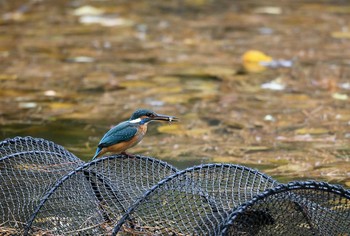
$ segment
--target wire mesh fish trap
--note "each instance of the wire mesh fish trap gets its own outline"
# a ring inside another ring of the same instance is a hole
[[[0,142],[0,235],[158,235],[342,235],[350,235],[350,192],[338,186],[316,182],[297,182],[286,185],[281,184],[265,174],[243,166],[227,164],[209,164],[192,167],[185,170],[178,170],[169,164],[153,158],[137,155],[133,156],[119,155],[110,156],[85,163],[62,147],[49,141],[28,137],[22,138],[18,137]]]
[[[72,234],[78,232],[84,234],[103,235],[112,231],[114,224],[139,197],[152,186],[170,174],[176,173],[177,169],[161,161],[152,158],[139,156],[129,156],[119,155],[106,157],[83,165],[77,168],[58,180],[56,184],[48,191],[32,215],[27,224],[26,233],[38,228],[46,232],[57,234]]]
[[[257,194],[279,184],[270,177],[259,172],[246,167],[236,165],[224,164],[208,164],[206,165],[196,166],[179,172],[166,178],[148,191],[144,195],[138,202],[133,205],[118,223],[114,231],[114,234],[121,229],[122,224],[131,231],[132,230],[152,235],[219,235],[224,222],[233,209],[251,199]]]
[[[26,137],[23,138],[19,137],[6,140],[0,143],[0,228],[10,229],[14,229],[16,233],[20,233],[42,197],[46,194],[48,187],[57,181],[57,179],[84,163],[79,159],[62,147],[52,142],[41,139]]]
[[[322,182],[308,181],[310,182],[292,182],[286,185],[280,185],[256,196],[251,200],[242,205],[232,212],[222,230],[223,235],[350,235],[350,191],[346,191],[341,187]]]

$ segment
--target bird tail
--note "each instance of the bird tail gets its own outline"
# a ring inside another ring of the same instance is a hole
[[[99,156],[101,154],[103,153],[101,153],[102,149],[101,147],[97,147],[96,153],[95,154],[93,158],[91,159],[93,160]]]

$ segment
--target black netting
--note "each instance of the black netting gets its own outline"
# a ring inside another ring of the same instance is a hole
[[[0,227],[10,231],[21,232],[29,217],[33,214],[34,210],[39,203],[41,198],[45,195],[51,185],[55,183],[58,179],[82,164],[83,162],[72,154],[60,146],[51,142],[41,139],[35,139],[28,137],[23,138],[17,138],[6,140],[0,143],[0,199],[1,203],[0,210]]]
[[[254,170],[241,166],[225,164],[208,164],[190,168],[179,172],[163,180],[147,192],[144,195],[137,203],[133,205],[119,222],[115,230],[116,233],[120,229],[122,225],[130,231],[139,231],[140,233],[186,235],[192,234],[201,235],[217,235],[219,234],[224,222],[233,209],[251,199],[256,195],[278,184],[271,178]]]
[[[166,163],[149,157],[117,155],[105,157],[88,163],[83,162],[60,146],[46,140],[27,137],[7,140],[0,143],[0,235],[158,235],[350,235],[350,192],[338,186],[317,182],[298,182],[282,185],[270,177],[248,167],[226,164],[209,164],[197,166],[180,171]]]
[[[105,234],[112,231],[114,224],[139,197],[146,191],[162,179],[174,173],[178,170],[165,163],[152,158],[137,156],[126,156],[120,155],[102,158],[86,164],[82,165],[59,180],[53,188],[49,190],[47,195],[45,196],[30,220],[27,227],[33,231],[39,229],[42,231],[57,234],[71,234],[75,232],[82,232],[85,234]]]
[[[350,235],[350,191],[346,191],[340,187],[320,182],[293,182],[286,185],[280,185],[261,194],[255,197],[250,201],[237,208],[230,216],[223,229],[224,234],[229,235]]]

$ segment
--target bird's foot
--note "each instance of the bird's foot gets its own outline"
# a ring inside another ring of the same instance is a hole
[[[124,152],[121,152],[121,154],[126,156],[129,157],[135,157],[135,155]]]

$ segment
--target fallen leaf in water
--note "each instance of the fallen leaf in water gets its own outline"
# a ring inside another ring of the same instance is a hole
[[[19,108],[23,108],[28,109],[34,108],[38,106],[38,104],[34,102],[22,102],[18,104]]]
[[[286,85],[283,82],[282,77],[281,79],[280,77],[276,79],[266,83],[263,83],[261,86],[261,88],[265,89],[274,90],[280,91],[285,89]]]
[[[264,7],[259,7],[255,9],[254,8],[254,13],[265,14],[277,15],[282,14],[282,8],[274,6],[268,6]]]
[[[246,70],[250,72],[260,72],[265,70],[267,68],[260,63],[262,62],[268,62],[272,61],[272,57],[269,56],[260,51],[254,50],[250,50],[246,52],[245,52],[242,57],[243,65]]]
[[[256,50],[250,50],[244,53],[242,58],[243,60],[243,62],[251,63],[255,63],[266,62],[272,61],[272,58],[264,53],[260,51]]]
[[[120,18],[116,15],[83,15],[85,16],[81,16],[79,20],[80,23],[89,25],[90,24],[99,24],[102,26],[108,27],[121,26],[131,26],[134,24],[133,21],[127,19],[121,18]]]
[[[72,103],[62,102],[51,102],[50,104],[49,102],[49,107],[54,110],[57,110],[68,109],[72,108],[76,105]]]
[[[274,60],[267,62],[264,61],[260,63],[263,66],[273,68],[281,68],[279,67],[289,68],[293,66],[293,61],[291,60],[286,60],[280,59],[278,60]]]
[[[53,97],[57,95],[57,92],[53,90],[48,90],[44,92],[44,95],[49,97]]]
[[[13,74],[0,74],[0,80],[15,80],[19,77],[17,75]]]
[[[266,115],[264,118],[265,121],[269,121],[274,122],[276,121],[276,118],[271,115]]]
[[[67,62],[84,63],[90,63],[95,61],[95,59],[91,57],[83,56],[77,56],[79,57],[75,57],[66,59]]]
[[[332,32],[331,35],[333,38],[340,39],[350,39],[350,32],[336,31],[338,32]]]
[[[347,100],[348,99],[348,95],[346,94],[337,93],[333,93],[332,96],[333,99],[340,100]]]
[[[314,135],[326,134],[330,133],[330,131],[326,129],[320,128],[300,128],[302,129],[297,129],[295,132],[296,134],[301,135],[309,134]]]
[[[88,5],[84,6],[78,8],[73,11],[73,13],[75,16],[92,15],[100,15],[104,13],[104,10]]]
[[[341,83],[340,82],[339,87],[343,89],[350,90],[350,82],[345,82],[347,83]]]

